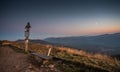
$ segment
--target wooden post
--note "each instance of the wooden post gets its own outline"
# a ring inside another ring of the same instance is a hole
[[[25,41],[25,52],[29,51],[28,50],[28,41],[29,43],[28,39],[26,40]]]
[[[29,40],[29,31],[31,27],[29,21],[25,27],[26,31],[25,32],[25,52],[28,52],[28,48]]]
[[[51,51],[52,47],[51,45],[48,45],[45,47],[49,48],[47,55],[48,56],[50,56]]]
[[[49,56],[51,52],[51,46],[48,51],[47,57],[48,56]]]

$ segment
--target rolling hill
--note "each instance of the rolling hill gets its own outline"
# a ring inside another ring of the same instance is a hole
[[[30,43],[41,44],[53,44],[51,43],[43,40],[37,39],[30,39],[29,41]],[[24,40],[22,39],[18,39],[20,40],[16,40],[16,42],[19,42],[24,43]]]
[[[56,44],[60,45],[69,46],[77,49],[81,49],[85,50],[89,52],[102,53],[113,55],[120,54],[120,33],[116,33],[112,34],[107,34],[95,36],[85,36],[71,37],[65,37],[51,38],[47,38],[43,40],[45,41]]]

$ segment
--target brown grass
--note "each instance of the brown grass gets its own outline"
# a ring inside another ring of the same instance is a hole
[[[40,54],[47,54],[49,48],[52,47],[52,51],[51,55],[57,57],[64,59],[69,60],[73,62],[84,63],[84,64],[89,66],[98,68],[104,70],[106,70],[110,72],[115,72],[120,71],[120,61],[115,58],[109,57],[111,56],[96,53],[96,54],[89,53],[82,50],[79,50],[71,48],[65,47],[61,47],[49,45],[35,44],[31,44],[30,42],[29,46],[29,50],[35,52],[39,53]],[[22,49],[24,49],[24,43],[18,43],[14,42],[13,44],[12,42],[12,45]]]

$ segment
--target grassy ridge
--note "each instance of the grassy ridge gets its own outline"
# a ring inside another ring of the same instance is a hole
[[[87,52],[80,50],[78,50],[70,48],[63,47],[51,46],[52,47],[52,51],[51,55],[54,57],[62,59],[62,62],[53,61],[58,64],[56,64],[56,67],[59,69],[63,72],[120,72],[120,61],[116,59],[106,55],[96,54],[87,53]],[[48,49],[49,49],[47,45],[37,44],[31,44],[30,42],[29,46],[29,50],[33,52],[34,52],[41,54],[45,54],[46,56]],[[24,48],[24,43],[12,42],[9,44],[11,45],[18,48],[23,50],[25,47]]]

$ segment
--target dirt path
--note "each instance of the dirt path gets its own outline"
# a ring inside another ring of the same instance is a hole
[[[13,47],[5,46],[0,46],[0,72],[60,72],[62,72],[55,68],[53,68],[55,69],[51,71],[51,69],[50,68],[38,67],[37,67],[31,63],[31,61],[28,57],[30,56],[27,54],[16,52],[16,51],[11,48]]]
[[[0,49],[0,72],[31,72],[29,69],[29,68],[31,65],[28,60],[28,55],[23,53],[18,53],[13,50],[13,49],[8,46],[1,46]]]

